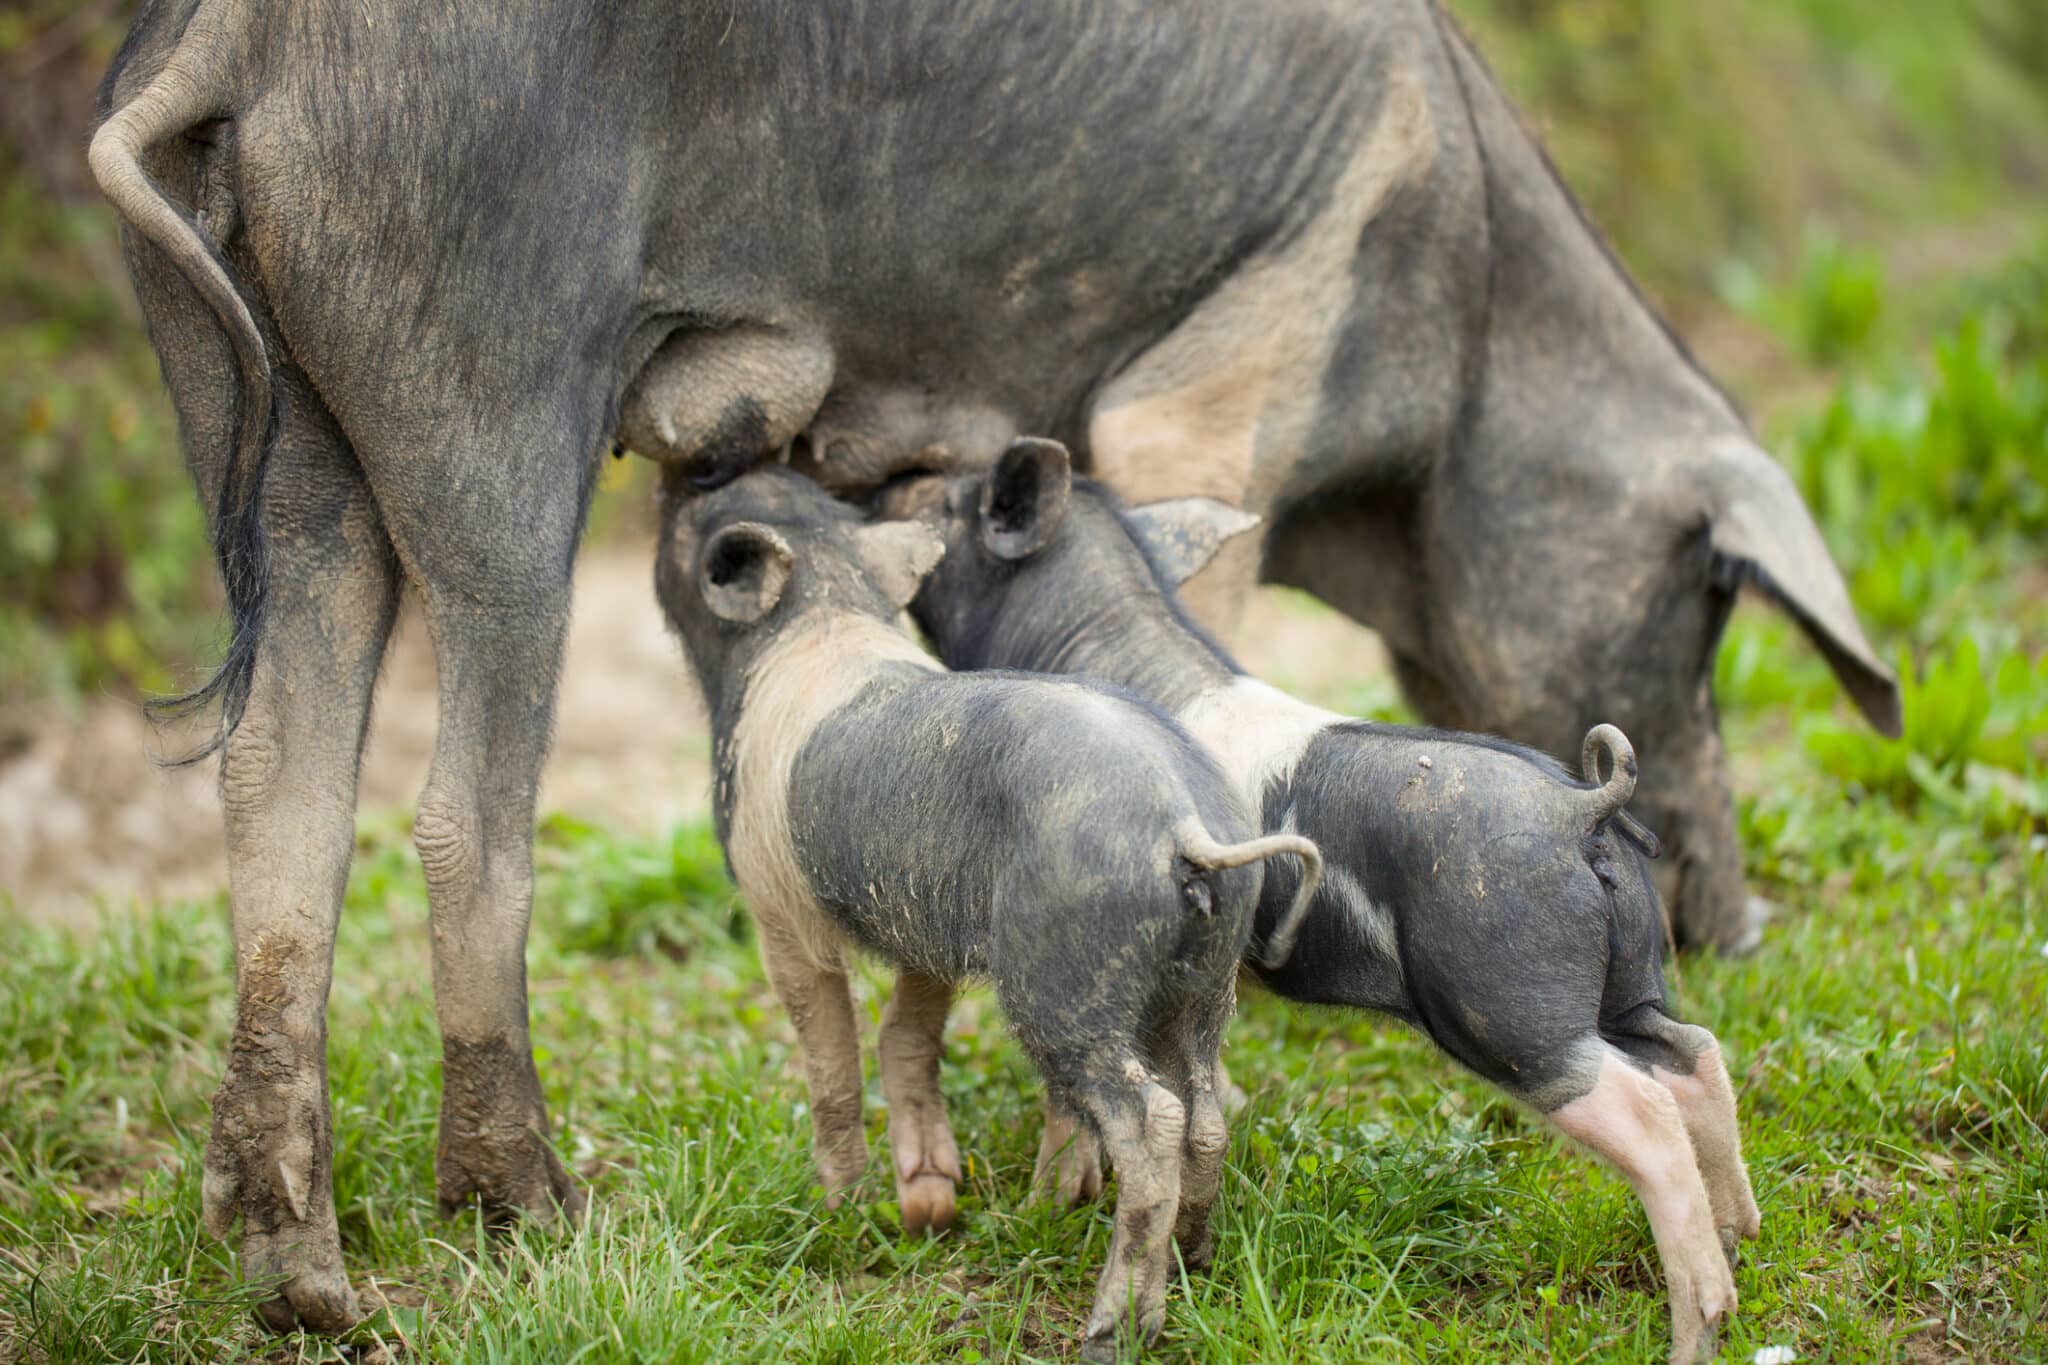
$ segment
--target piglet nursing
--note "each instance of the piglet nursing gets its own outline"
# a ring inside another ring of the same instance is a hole
[[[1202,498],[1126,510],[1103,488],[1071,478],[1066,451],[1051,441],[1017,441],[988,472],[899,483],[881,498],[884,512],[914,518],[945,536],[948,554],[917,596],[913,610],[951,667],[1036,669],[1108,679],[1154,702],[1214,755],[1268,830],[1305,834],[1322,848],[1328,867],[1291,952],[1252,955],[1249,965],[1264,984],[1291,1001],[1372,1009],[1407,1021],[1455,1058],[1612,1163],[1631,1181],[1647,1208],[1671,1293],[1674,1361],[1707,1355],[1736,1298],[1730,1266],[1738,1239],[1756,1235],[1760,1218],[1740,1152],[1734,1094],[1714,1036],[1667,1013],[1660,957],[1663,915],[1644,860],[1654,841],[1624,809],[1637,783],[1634,751],[1614,726],[1595,726],[1582,751],[1583,780],[1543,753],[1497,738],[1355,721],[1303,703],[1246,674],[1179,611],[1170,589],[1252,519]],[[1298,885],[1284,866],[1267,877],[1253,944],[1284,942]]]
[[[944,549],[929,530],[910,524],[872,525],[801,477],[767,468],[698,498],[668,489],[656,588],[711,704],[717,829],[757,925],[767,972],[800,1037],[811,1097],[815,1159],[828,1194],[837,1197],[865,1165],[858,1033],[847,971],[849,949],[865,949],[897,968],[897,985],[880,1027],[879,1060],[899,1197],[907,1227],[943,1228],[952,1220],[960,1163],[937,1083],[940,1036],[956,984],[985,977],[1062,1111],[1082,1116],[1119,1175],[1115,1236],[1085,1334],[1093,1351],[1113,1351],[1128,1322],[1148,1339],[1162,1322],[1173,1234],[1187,1259],[1204,1257],[1227,1136],[1216,1084],[1220,1040],[1261,889],[1260,860],[1280,853],[1301,864],[1296,900],[1305,908],[1320,872],[1315,846],[1300,835],[1260,836],[1246,805],[1217,765],[1158,710],[1105,683],[1001,673],[950,674],[893,624]]]

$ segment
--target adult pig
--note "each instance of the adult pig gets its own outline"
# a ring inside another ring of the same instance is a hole
[[[1714,647],[1736,587],[1753,581],[1789,606],[1878,725],[1896,728],[1897,699],[1793,490],[1604,251],[1466,43],[1429,0],[758,0],[443,6],[149,0],[108,74],[89,162],[126,224],[126,254],[211,520],[234,627],[224,668],[189,704],[217,701],[238,976],[237,1022],[207,1144],[207,1222],[241,1226],[244,1270],[280,1284],[264,1319],[334,1330],[357,1317],[333,1217],[324,1006],[352,841],[356,766],[401,585],[410,582],[428,620],[440,674],[440,730],[415,829],[431,907],[444,1082],[436,1181],[444,1205],[574,1211],[582,1197],[553,1153],[528,1035],[524,972],[535,784],[547,745],[578,533],[597,469],[616,436],[708,486],[793,446],[835,487],[864,488],[905,465],[988,461],[1019,431],[1064,436],[1091,470],[1134,498],[1211,493],[1267,516],[1266,542],[1227,554],[1212,620],[1254,571],[1307,587],[1382,632],[1425,713],[1563,749],[1595,719],[1615,719],[1651,744],[1643,811],[1672,845],[1680,932],[1723,945],[1745,936],[1739,854],[1708,682]]]

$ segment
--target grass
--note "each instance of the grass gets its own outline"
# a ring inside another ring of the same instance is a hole
[[[856,1199],[828,1213],[813,1180],[791,1033],[768,989],[707,829],[642,840],[555,816],[541,828],[531,968],[536,1042],[562,1149],[593,1188],[596,1217],[580,1232],[524,1227],[500,1243],[434,1213],[431,1175],[438,1082],[423,891],[402,818],[372,814],[362,824],[331,1012],[338,1210],[352,1274],[388,1305],[346,1343],[259,1335],[230,1254],[199,1228],[198,1158],[233,1006],[223,904],[153,905],[71,934],[0,913],[0,1361],[375,1359],[377,1349],[440,1362],[671,1360],[966,1361],[1067,1356],[1109,1238],[1105,1209],[1060,1213],[1027,1204],[1037,1086],[983,994],[957,1011],[944,1079],[968,1166],[960,1227],[936,1243],[901,1238],[880,1160]],[[2048,395],[2048,249],[1976,287],[1928,354],[1871,353],[1867,328],[1807,320],[1850,367],[1832,403],[1787,417],[1776,434],[1881,641],[1907,674],[1907,740],[1891,745],[1851,721],[1821,662],[1774,613],[1740,610],[1717,668],[1753,882],[1779,912],[1760,952],[1741,962],[1686,960],[1671,973],[1678,1012],[1716,1028],[1733,1058],[1765,1233],[1745,1254],[1727,1359],[1788,1345],[1805,1361],[2048,1360],[2048,579],[2041,494]],[[1214,1272],[1177,1286],[1161,1359],[1639,1360],[1661,1355],[1667,1314],[1648,1228],[1629,1191],[1397,1027],[1248,998],[1228,1058],[1254,1099],[1234,1128]],[[1795,279],[1777,311],[1839,309],[1840,291]],[[1361,685],[1360,708],[1399,713],[1385,686]],[[879,1158],[884,1112],[871,1083],[870,1128]],[[884,994],[875,974],[864,996],[871,1021]]]
[[[594,1187],[599,1218],[579,1234],[526,1228],[501,1247],[433,1213],[431,1176],[437,1080],[423,905],[400,824],[369,821],[347,910],[331,1021],[339,1216],[357,1285],[381,1287],[396,1305],[363,1330],[437,1361],[704,1359],[963,1360],[1065,1355],[1109,1237],[1102,1209],[1062,1214],[1027,1205],[1035,1084],[983,997],[968,999],[951,1034],[946,1084],[970,1172],[957,1233],[932,1244],[902,1239],[879,1162],[858,1201],[826,1213],[814,1185],[791,1040],[702,830],[641,842],[557,821],[541,837],[540,916],[531,952],[536,1037],[563,1148]],[[1765,1229],[1737,1277],[1743,1301],[1728,1357],[1789,1343],[1807,1360],[2043,1359],[2048,1260],[2048,844],[2035,826],[1991,837],[1947,807],[1887,791],[1852,800],[1796,746],[1780,746],[1742,809],[1759,883],[1782,910],[1763,951],[1744,962],[1685,961],[1674,974],[1680,1010],[1717,1028],[1734,1056]],[[1629,1192],[1399,1030],[1249,999],[1228,1055],[1255,1098],[1234,1132],[1216,1269],[1175,1296],[1163,1359],[1647,1359],[1661,1350],[1665,1309],[1648,1230]],[[85,936],[0,922],[0,1353],[34,1361],[334,1358],[330,1343],[259,1336],[227,1254],[198,1228],[197,1171],[208,1097],[231,1022],[230,947],[217,903],[111,917]]]

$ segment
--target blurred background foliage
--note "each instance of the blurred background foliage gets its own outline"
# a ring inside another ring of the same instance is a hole
[[[1744,396],[1771,412],[1776,391],[1817,390],[1820,415],[1770,435],[1801,481],[1882,638],[1918,651],[1940,637],[1940,605],[1954,589],[2003,572],[2007,556],[1978,553],[1984,537],[2038,539],[2048,524],[2041,459],[2048,388],[2048,5],[2032,0],[1903,5],[1885,0],[1451,0],[1456,11],[1626,260]],[[81,163],[94,88],[133,10],[124,0],[14,0],[0,15],[0,587],[0,700],[168,687],[209,657],[219,629],[203,523],[176,450],[175,426],[122,273],[113,226]],[[639,520],[632,502],[602,499],[594,535]],[[608,481],[641,487],[646,479],[623,467]]]

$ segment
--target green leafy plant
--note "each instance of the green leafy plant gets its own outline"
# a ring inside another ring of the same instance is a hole
[[[1837,365],[1867,353],[1878,337],[1885,310],[1886,287],[1883,265],[1874,252],[1847,246],[1834,234],[1816,232],[1807,236],[1794,277],[1786,287],[1773,287],[1757,269],[1739,261],[1722,268],[1716,280],[1722,297],[1763,324],[1796,355],[1818,365]]]
[[[542,823],[537,844],[536,898],[555,917],[560,944],[569,951],[624,958],[661,954],[681,960],[707,935],[730,937],[741,931],[736,896],[725,872],[722,852],[708,824],[681,825],[667,840],[621,837],[567,815],[555,814]]]
[[[1830,716],[1811,718],[1802,730],[1805,747],[1826,773],[1908,807],[1928,798],[1960,809],[1981,801],[2002,821],[2019,811],[2048,816],[2048,787],[2043,787],[2043,742],[2048,739],[2048,656],[2031,660],[2014,651],[1998,657],[1989,668],[1974,638],[1965,635],[1950,649],[1934,654],[1916,675],[1907,658],[1899,661],[1905,733],[1896,742]]]
[[[119,311],[112,291],[79,262],[112,245],[111,226],[99,212],[50,203],[15,167],[0,149],[0,356],[0,552],[0,694],[33,694],[108,686],[170,687],[211,629],[212,587],[203,516],[178,453],[175,425],[141,329]]]

